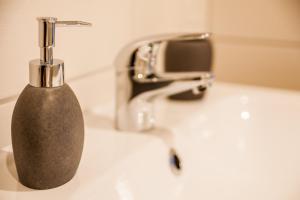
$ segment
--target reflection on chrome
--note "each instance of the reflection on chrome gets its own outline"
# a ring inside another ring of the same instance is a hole
[[[115,188],[119,196],[119,199],[122,200],[134,200],[133,194],[131,192],[128,188],[128,184],[124,179],[123,181],[120,177],[120,179],[118,179],[116,186],[116,188]]]
[[[242,111],[240,115],[241,117],[241,119],[246,120],[250,119],[250,113],[247,111]]]

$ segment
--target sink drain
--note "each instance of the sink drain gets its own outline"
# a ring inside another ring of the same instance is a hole
[[[172,172],[176,175],[180,175],[182,169],[182,165],[181,160],[176,151],[174,148],[171,148],[169,154],[170,158],[169,156],[169,161]]]

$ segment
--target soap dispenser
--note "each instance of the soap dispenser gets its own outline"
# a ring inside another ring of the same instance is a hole
[[[61,26],[90,26],[90,23],[75,21],[57,21],[57,19],[52,17],[47,17],[43,18],[38,18],[39,32],[40,59],[30,61],[29,66],[29,83],[22,92],[17,101],[13,112],[11,128],[13,151],[18,176],[21,183],[29,188],[38,189],[48,189],[60,186],[72,179],[79,165],[83,148],[84,138],[84,124],[82,112],[78,101],[73,91],[64,81],[64,61],[57,59],[53,59],[53,48],[55,45],[55,28]]]

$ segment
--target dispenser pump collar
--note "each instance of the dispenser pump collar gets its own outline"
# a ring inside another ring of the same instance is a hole
[[[66,27],[73,26],[71,27],[91,26],[92,24],[87,22],[77,21],[59,21],[54,17],[40,17],[36,19],[38,20],[39,34],[40,60],[34,60],[30,61],[29,65],[30,69],[30,85],[37,87],[56,87],[64,85],[64,65],[63,60],[53,59],[53,48],[55,45],[55,31],[56,27]]]

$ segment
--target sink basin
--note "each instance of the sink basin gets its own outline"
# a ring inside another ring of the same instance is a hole
[[[155,102],[158,115],[156,120],[158,127],[149,133],[118,132],[113,129],[113,116],[114,106],[110,100],[104,105],[95,106],[85,111],[86,135],[83,156],[79,169],[73,180],[63,186],[49,190],[39,191],[28,189],[18,183],[10,146],[0,150],[0,199],[6,200],[15,199],[29,200],[40,199],[77,199],[144,200],[162,199],[219,200],[300,200],[300,93],[297,92],[246,86],[217,82],[209,89],[204,99],[200,101],[182,102],[178,101],[162,100]],[[174,165],[174,154],[177,158]]]
[[[209,92],[204,101],[189,103],[168,103],[162,107],[164,115],[159,121],[171,128],[177,136],[177,147],[180,151],[184,164],[184,177],[182,199],[220,199],[267,200],[300,199],[300,114],[300,97],[299,93],[252,87],[243,87],[227,84],[216,84]]]

